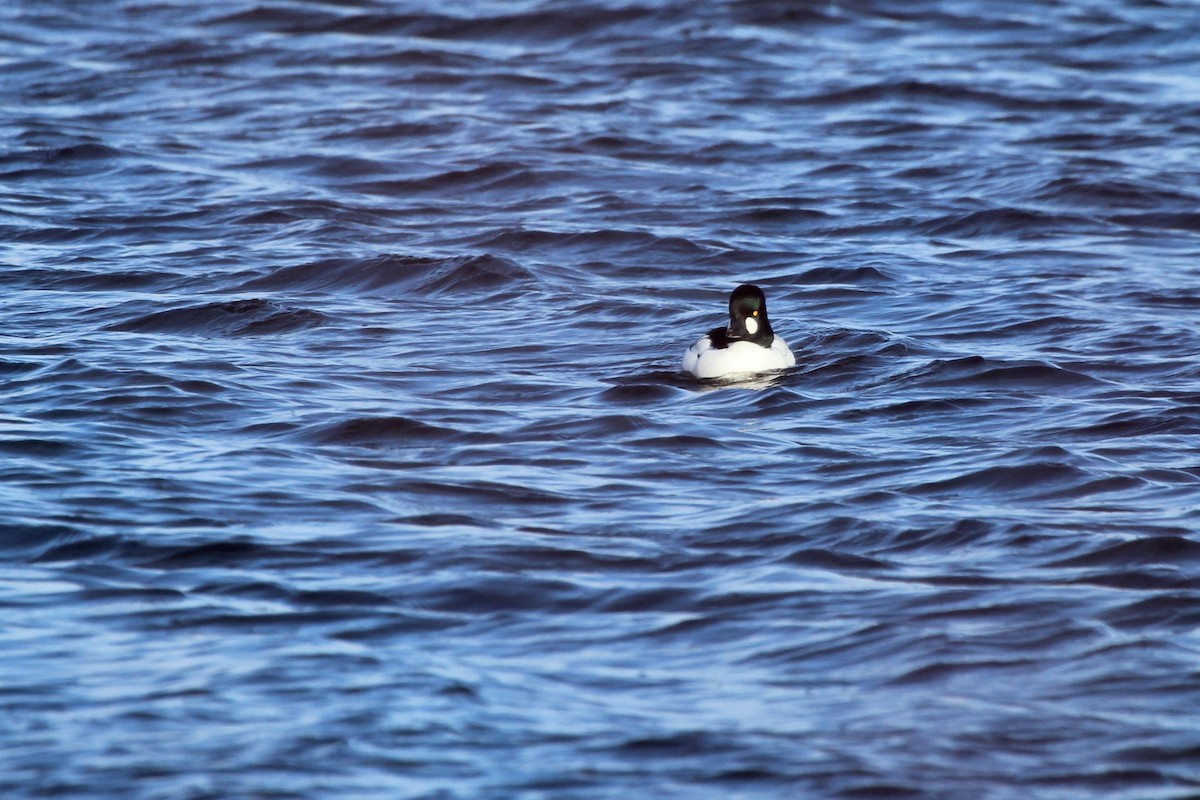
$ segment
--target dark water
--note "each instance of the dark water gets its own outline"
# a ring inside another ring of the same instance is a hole
[[[3,373],[0,600],[0,793],[6,798],[1182,798],[1200,794],[1200,8],[1191,2],[562,2],[54,1],[0,6],[0,369]],[[800,366],[752,386],[705,387],[677,372],[684,347],[719,321],[730,288],[760,282]]]

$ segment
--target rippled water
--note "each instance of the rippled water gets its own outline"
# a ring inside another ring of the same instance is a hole
[[[5,797],[274,798],[1196,797],[1200,791],[1200,414],[1200,7],[1188,2],[626,2],[219,2],[58,0],[0,6],[0,273],[2,312],[0,786]],[[742,280],[762,284],[799,367],[749,385],[705,386],[678,372],[683,348],[722,318],[729,290]]]

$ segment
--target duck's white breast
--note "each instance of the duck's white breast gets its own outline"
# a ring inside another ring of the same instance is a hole
[[[753,373],[787,368],[795,365],[795,358],[787,344],[781,337],[775,336],[770,348],[744,341],[734,342],[725,348],[715,348],[707,335],[700,338],[684,355],[681,368],[699,378],[716,378],[734,374]]]

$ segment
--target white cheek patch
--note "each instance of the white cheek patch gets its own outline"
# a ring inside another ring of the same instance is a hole
[[[745,327],[748,334],[752,336],[757,333],[759,326],[757,320],[752,317],[747,317],[745,320]]]

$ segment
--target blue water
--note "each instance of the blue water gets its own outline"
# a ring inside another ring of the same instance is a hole
[[[1200,792],[1200,5],[1180,0],[1063,3],[528,0],[522,2],[51,0],[0,5],[0,511],[0,793],[6,798],[1014,798],[1193,798]],[[729,290],[747,280],[767,290],[774,329],[794,347],[796,369],[734,386],[698,383],[678,370],[684,348],[722,320]]]

